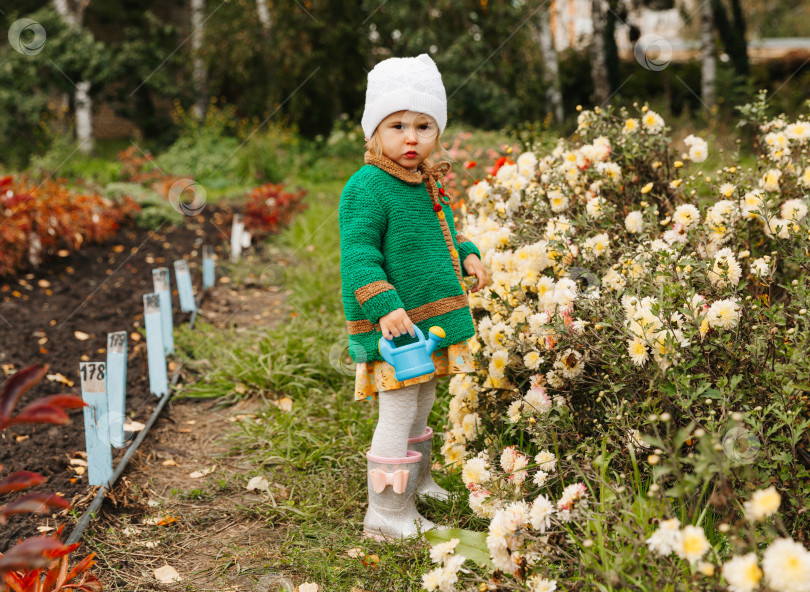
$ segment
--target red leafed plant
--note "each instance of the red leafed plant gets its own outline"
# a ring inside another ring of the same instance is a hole
[[[249,197],[245,209],[245,227],[258,239],[275,232],[289,222],[296,213],[305,210],[308,206],[302,202],[307,192],[300,188],[294,192],[285,192],[283,184],[268,183],[254,188]]]
[[[23,178],[17,179],[11,176],[0,177],[0,276],[16,272],[29,265],[37,266],[45,255],[63,246],[71,250],[78,250],[83,243],[101,242],[113,236],[123,220],[139,211],[140,207],[131,197],[124,197],[119,203],[96,194],[75,194],[56,181],[49,180],[36,184]]]
[[[94,563],[92,554],[79,562],[72,570],[68,571],[68,554],[76,548],[79,544],[65,545],[59,541],[64,524],[51,537],[39,536],[23,540],[4,554],[0,553],[0,592],[51,592],[65,590],[97,591],[103,589],[95,576],[85,573]],[[8,379],[0,392],[0,431],[17,424],[64,424],[70,421],[65,409],[85,407],[81,397],[69,394],[59,394],[36,399],[13,416],[14,408],[24,393],[41,380],[48,370],[49,365],[34,365],[17,372]],[[47,513],[50,508],[68,508],[69,504],[61,496],[40,492],[26,494],[0,507],[0,525],[6,524],[8,516],[21,513]],[[0,480],[0,494],[21,491],[44,482],[45,478],[35,472],[17,471]]]

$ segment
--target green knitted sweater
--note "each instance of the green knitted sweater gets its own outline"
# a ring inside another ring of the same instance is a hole
[[[439,325],[445,332],[445,337],[436,349],[467,340],[475,332],[468,300],[461,279],[465,273],[461,264],[470,253],[481,254],[473,243],[455,231],[452,210],[438,181],[447,172],[449,162],[434,166],[426,160],[416,172],[411,172],[388,159],[366,153],[366,164],[349,179],[342,193],[339,209],[342,297],[349,335],[349,350],[354,362],[381,360],[377,342],[382,335],[378,320],[398,308],[404,308],[410,319],[427,335],[430,326]],[[392,339],[396,347],[418,340],[407,334]]]

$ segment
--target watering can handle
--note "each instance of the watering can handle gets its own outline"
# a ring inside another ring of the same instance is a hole
[[[381,337],[378,342],[378,348],[384,360],[393,366],[392,352],[397,348],[393,344],[393,340],[388,340],[383,337]],[[417,325],[413,325],[416,335],[421,343],[425,342],[425,337],[422,331]]]

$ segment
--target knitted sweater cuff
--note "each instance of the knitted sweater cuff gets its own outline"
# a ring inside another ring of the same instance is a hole
[[[469,241],[465,241],[458,243],[458,248],[459,258],[462,263],[462,270],[463,276],[469,276],[470,274],[466,272],[463,267],[463,263],[466,258],[469,254],[475,254],[481,260],[481,256],[480,252],[473,242]]]
[[[397,290],[387,290],[365,301],[361,306],[362,309],[367,318],[371,323],[376,324],[381,317],[399,308],[404,308],[404,306],[396,291]]]

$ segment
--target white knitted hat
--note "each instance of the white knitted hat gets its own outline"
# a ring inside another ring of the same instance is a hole
[[[446,127],[447,117],[446,95],[439,70],[433,60],[426,53],[413,58],[390,58],[379,63],[369,72],[365,108],[361,123],[364,132],[367,138],[371,137],[381,121],[392,113],[403,110],[407,110],[427,114],[434,118],[438,125],[440,136]]]

